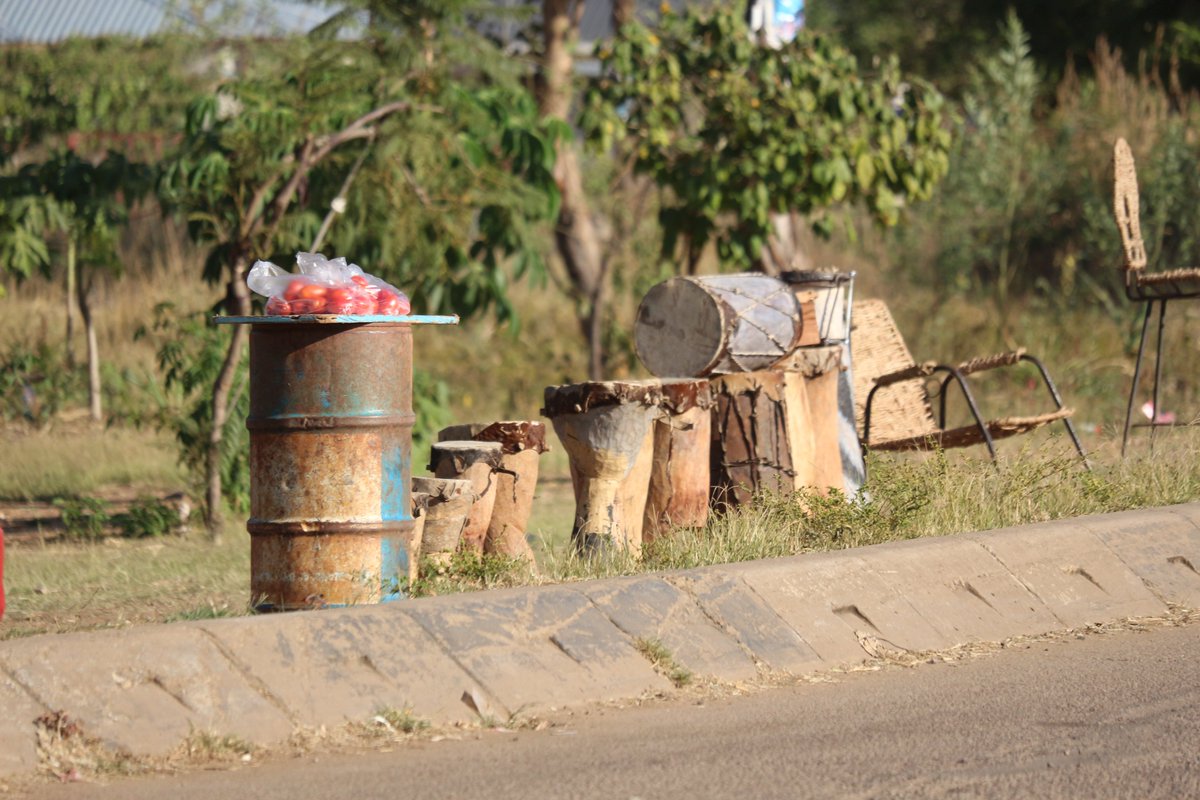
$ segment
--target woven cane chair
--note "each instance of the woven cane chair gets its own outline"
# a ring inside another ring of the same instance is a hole
[[[945,449],[985,444],[992,459],[996,459],[995,441],[1030,431],[1061,420],[1085,465],[1088,460],[1070,419],[1073,410],[1064,406],[1060,395],[1041,360],[1021,350],[979,358],[955,365],[932,362],[915,363],[884,301],[865,300],[854,303],[851,346],[857,422],[863,449],[891,451]],[[1030,362],[1038,369],[1054,403],[1056,410],[1035,416],[1011,416],[985,420],[966,378],[972,374],[1021,362]],[[958,384],[974,421],[970,424],[950,429],[945,428],[947,395],[951,383]],[[938,397],[939,410],[936,419],[927,389],[927,381],[936,375],[941,382]]]
[[[1126,295],[1132,302],[1142,302],[1146,305],[1141,335],[1128,402],[1121,451],[1124,456],[1129,438],[1137,389],[1140,377],[1151,316],[1156,304],[1159,309],[1151,413],[1151,420],[1143,424],[1151,427],[1151,445],[1155,428],[1168,423],[1158,421],[1161,377],[1163,336],[1166,306],[1169,300],[1200,297],[1200,268],[1189,268],[1150,273],[1146,272],[1147,258],[1139,220],[1139,198],[1135,165],[1130,147],[1122,137],[1114,144],[1114,214],[1122,240],[1124,260],[1123,272]]]

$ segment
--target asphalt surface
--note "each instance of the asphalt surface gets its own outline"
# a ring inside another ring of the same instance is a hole
[[[974,797],[1103,798],[1200,798],[1200,624],[1026,643],[959,662],[847,674],[827,683],[802,683],[724,699],[683,698],[637,708],[603,709],[556,718],[556,725],[545,731],[488,732],[464,741],[419,742],[382,753],[313,756],[258,764],[231,772],[207,772],[115,782],[107,786],[76,784],[39,786],[36,796],[48,798],[257,798],[287,800],[350,798],[643,798],[970,798]]]

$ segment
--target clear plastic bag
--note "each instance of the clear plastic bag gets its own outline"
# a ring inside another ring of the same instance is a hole
[[[410,300],[403,292],[379,278],[366,273],[357,265],[348,263],[345,258],[326,259],[322,254],[298,253],[296,258],[298,273],[291,273],[270,262],[257,261],[248,273],[247,284],[251,290],[268,298],[265,310],[267,315],[319,314],[404,316],[411,312]]]

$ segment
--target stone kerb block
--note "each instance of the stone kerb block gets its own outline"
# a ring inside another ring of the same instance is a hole
[[[959,537],[921,539],[880,545],[858,551],[863,563],[897,594],[903,597],[927,623],[941,634],[943,648],[973,641],[999,641],[1013,636],[1041,633],[1058,628],[1060,624],[1044,603],[977,542]]]
[[[363,722],[384,709],[410,709],[414,715],[441,723],[472,720],[473,714],[461,701],[462,693],[475,683],[419,624],[394,605],[307,612],[197,623],[219,643],[223,651],[265,692],[277,699],[296,723],[308,726],[332,726],[354,721]]]
[[[1119,558],[1124,565],[1137,574],[1160,600],[1200,609],[1200,537],[1199,514],[1194,518],[1183,512],[1188,507],[1177,506],[1079,518],[1076,522],[1090,531]]]
[[[49,708],[65,711],[81,723],[86,734],[95,736],[110,747],[152,756],[168,754],[194,730],[234,735],[255,742],[283,740],[293,728],[284,712],[250,685],[199,628],[182,624],[137,627],[125,630],[34,637],[0,643],[0,665]]]
[[[636,697],[644,692],[670,689],[670,685],[635,648],[631,639],[614,625],[581,594],[566,586],[523,588],[489,592],[477,599],[458,596],[422,599],[402,611],[416,620],[499,705],[495,711],[506,715],[532,709]]]
[[[34,771],[38,764],[35,721],[39,716],[47,711],[4,672],[0,670],[0,776]]]
[[[834,552],[734,565],[729,572],[739,577],[806,641],[827,665],[862,662],[869,654],[863,643],[868,639],[877,640],[886,648],[915,651],[936,649],[946,646],[947,639],[921,616],[907,599],[876,574],[858,554]]]
[[[620,629],[634,639],[658,640],[671,653],[674,660],[694,673],[729,681],[749,679],[757,676],[757,667],[747,651],[740,647],[734,638],[718,628],[702,611],[691,596],[660,577],[641,577],[637,578],[589,582],[577,585],[577,589],[584,594]]]
[[[766,670],[801,674],[821,669],[827,665],[817,651],[766,602],[752,590],[729,565],[691,570],[666,576],[668,581],[692,596],[710,618],[744,647]]]
[[[1167,609],[1163,602],[1153,595],[1140,578],[1078,520],[1062,520],[1054,522],[978,533],[963,534],[965,538],[977,541],[1006,567],[1033,593],[1039,597],[1065,627],[1074,627],[1128,617],[1162,615]]]

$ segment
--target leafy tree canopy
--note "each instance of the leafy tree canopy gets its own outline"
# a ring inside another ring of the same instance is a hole
[[[1124,52],[1128,67],[1133,67],[1141,51],[1156,48],[1160,42],[1173,47],[1175,23],[1200,27],[1200,6],[1190,0],[1129,0],[1097,3],[1090,0],[1058,0],[1052,4],[1035,0],[932,0],[903,4],[885,0],[809,0],[806,19],[811,28],[834,36],[866,63],[895,54],[905,69],[935,82],[942,90],[956,94],[967,87],[965,66],[1000,44],[997,36],[1007,12],[1013,9],[1029,33],[1032,58],[1051,75],[1059,75],[1069,61],[1082,70],[1089,69],[1088,55],[1101,35]],[[1194,86],[1200,77],[1200,69],[1183,74]]]
[[[623,28],[611,48],[601,53],[602,75],[587,95],[583,126],[602,147],[621,140],[630,148],[635,169],[670,190],[663,202],[664,256],[669,259],[682,239],[693,256],[708,241],[715,240],[723,263],[744,268],[755,263],[771,231],[771,214],[796,211],[809,216],[818,232],[827,231],[829,209],[861,200],[881,224],[895,224],[905,202],[927,198],[946,171],[950,139],[941,94],[921,82],[904,82],[894,59],[887,59],[875,76],[860,73],[853,55],[827,38],[806,33],[776,51],[756,44],[739,17],[722,10],[711,15],[666,13],[655,31],[634,23]]]
[[[7,76],[0,86],[0,165],[24,148],[54,146],[73,134],[94,140],[90,149],[102,153],[108,147],[135,150],[131,145],[157,146],[154,138],[179,130],[188,100],[205,82],[214,57],[211,46],[182,36],[140,40],[120,38],[73,39],[51,46],[8,47],[0,49],[0,71]]]

